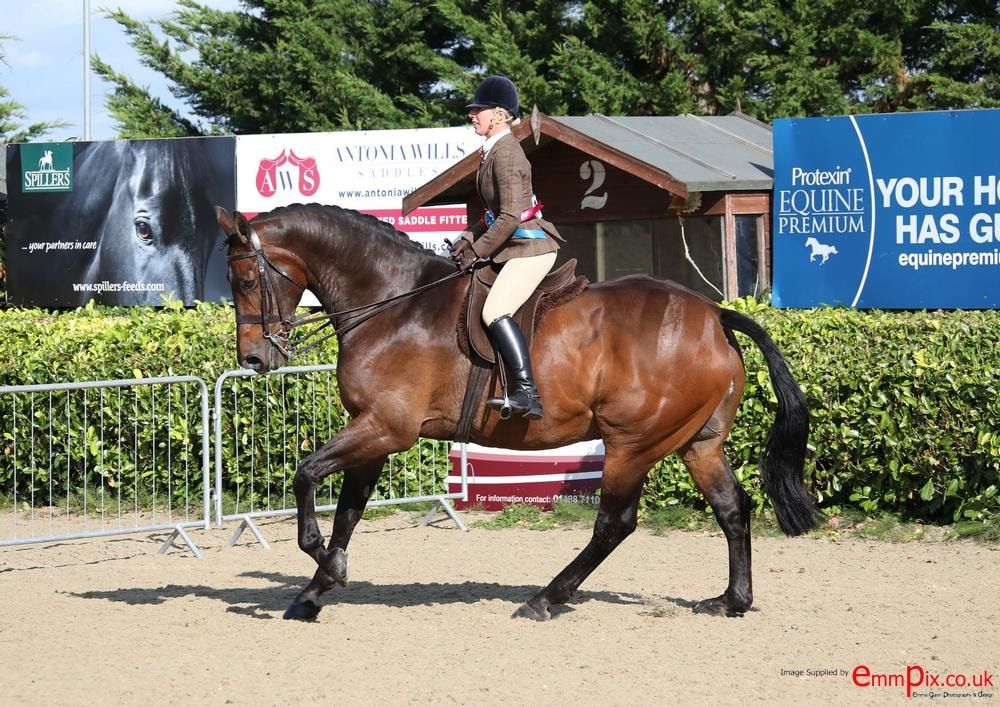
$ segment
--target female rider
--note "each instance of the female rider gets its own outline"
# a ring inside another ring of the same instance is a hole
[[[513,411],[530,420],[542,418],[542,406],[533,376],[529,354],[523,334],[512,316],[524,303],[553,266],[561,237],[553,224],[541,218],[541,204],[534,197],[531,178],[531,167],[520,144],[510,131],[520,109],[517,88],[506,76],[489,76],[480,83],[468,108],[468,116],[477,134],[486,138],[480,152],[481,159],[477,174],[477,190],[485,208],[483,219],[469,227],[451,248],[451,255],[463,269],[470,268],[479,259],[490,259],[500,270],[485,302],[482,317],[492,344],[511,374],[513,389],[507,400],[492,397],[486,404],[497,409],[508,403]]]

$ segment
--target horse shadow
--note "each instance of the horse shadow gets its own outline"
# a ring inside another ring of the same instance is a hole
[[[223,588],[204,585],[182,585],[172,584],[159,587],[67,592],[69,597],[117,602],[137,606],[161,604],[191,596],[214,600],[226,605],[226,611],[262,620],[278,618],[301,588],[302,577],[272,572],[251,571],[238,575],[247,578],[265,580],[272,586],[264,587],[235,587]],[[473,604],[483,600],[498,600],[511,603],[515,608],[537,592],[540,587],[533,585],[506,585],[488,582],[376,584],[362,580],[352,582],[345,588],[337,592],[325,606],[365,606],[397,608],[456,604]],[[573,606],[592,601],[610,604],[644,606],[648,599],[640,594],[605,591],[579,591],[572,599],[570,604],[552,607],[553,615],[574,611]],[[665,596],[662,600],[689,609],[696,602]]]

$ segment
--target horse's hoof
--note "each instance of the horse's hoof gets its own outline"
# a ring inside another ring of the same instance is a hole
[[[322,608],[311,601],[292,603],[284,613],[283,618],[287,620],[314,621]]]
[[[515,611],[511,618],[525,618],[540,622],[549,620],[550,616],[549,611],[545,608],[534,607],[530,601],[524,604]]]
[[[693,613],[730,617],[742,617],[744,614],[744,610],[740,610],[731,606],[724,594],[723,595],[718,597],[697,602],[692,608]]]

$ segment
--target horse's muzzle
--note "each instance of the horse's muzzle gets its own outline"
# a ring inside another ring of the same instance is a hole
[[[255,371],[257,373],[266,373],[273,369],[269,364],[264,362],[261,358],[255,355],[248,355],[241,358],[239,362],[241,367]]]

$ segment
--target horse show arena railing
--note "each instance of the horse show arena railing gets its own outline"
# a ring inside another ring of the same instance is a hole
[[[184,529],[209,526],[209,421],[208,388],[199,377],[169,377],[0,387],[0,489],[9,499],[6,512],[0,504],[0,546],[167,530],[173,530],[161,553],[179,536],[198,557],[201,553]]]
[[[246,370],[227,371],[215,381],[213,406],[209,406],[209,388],[200,377],[186,376],[0,387],[0,547],[145,532],[172,531],[159,551],[165,552],[179,537],[198,558],[202,553],[186,530],[233,521],[240,523],[230,541],[231,545],[249,528],[263,546],[268,546],[253,519],[296,514],[292,482],[299,462],[333,436],[349,420],[337,393],[334,365],[289,367],[262,376]],[[368,506],[432,502],[425,523],[441,509],[464,530],[450,503],[468,492],[448,493],[450,442],[421,439],[410,450],[391,456]],[[342,474],[333,473],[316,491],[317,511],[335,510]],[[462,444],[460,477],[465,480],[465,448]]]
[[[348,415],[340,402],[335,380],[336,367],[332,365],[287,367],[262,376],[245,369],[226,372],[215,383],[215,514],[219,524],[239,519],[241,523],[229,544],[234,543],[245,528],[252,530],[259,541],[264,542],[252,519],[294,514],[297,510],[291,482],[300,461],[328,440],[347,423]],[[448,500],[463,497],[463,493],[447,493],[450,442],[420,438],[410,450],[391,455],[368,504],[368,507],[433,501],[429,517],[440,507],[459,527],[464,527]],[[317,512],[335,510],[343,474],[333,473],[315,491]]]

